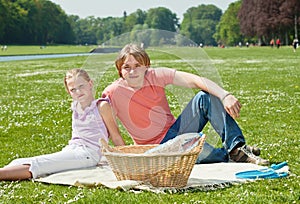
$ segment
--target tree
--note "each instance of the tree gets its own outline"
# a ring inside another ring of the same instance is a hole
[[[6,43],[10,43],[15,42],[19,43],[23,42],[23,36],[24,30],[27,27],[26,18],[28,14],[28,10],[27,10],[23,8],[19,5],[18,1],[8,1],[2,5],[8,10],[4,10],[5,14],[4,13],[5,19],[3,19],[3,36],[2,41]]]
[[[294,38],[298,38],[298,25],[300,21],[300,1],[298,0],[287,0],[289,1],[284,1],[281,5],[279,9],[280,11],[281,18],[280,18],[282,22],[285,27],[284,29],[289,29],[290,27],[294,27]]]
[[[166,30],[168,31],[175,32],[177,27],[178,27],[178,19],[176,14],[171,12],[169,9],[163,7],[159,7],[157,8],[153,8],[148,10],[147,15],[145,22],[149,27],[150,28],[162,30]]]
[[[125,27],[124,32],[128,32],[132,30],[134,27],[134,26],[138,24],[143,25],[146,19],[147,14],[145,14],[147,13],[141,10],[142,9],[137,9],[137,11],[133,13],[126,17],[125,22]]]
[[[2,40],[4,35],[5,35],[6,23],[3,23],[9,19],[9,2],[5,0],[0,0],[0,44]]]
[[[101,20],[101,26],[99,30],[98,29],[98,33],[102,32],[103,34],[103,38],[101,39],[98,38],[98,35],[97,37],[98,43],[102,43],[107,41],[123,33],[123,24],[124,26],[123,19],[121,18],[112,17],[108,17]]]
[[[87,17],[83,19],[80,19],[73,16],[73,20],[75,36],[76,36],[76,43],[85,45],[86,44],[97,44],[97,38],[98,30],[96,29],[100,29],[102,24],[101,23],[100,19],[98,19],[92,16]]]
[[[0,40],[6,43],[27,44],[34,44],[57,43],[74,43],[74,34],[67,16],[61,8],[57,5],[47,0],[17,0],[11,1],[1,0],[0,3],[1,22],[0,29]]]
[[[218,43],[219,44],[232,46],[237,44],[239,42],[243,41],[243,37],[241,34],[240,29],[239,20],[237,17],[237,15],[241,5],[241,0],[230,4],[228,8],[222,16],[220,21],[217,26],[216,31],[215,35],[214,33],[214,38]]]
[[[294,29],[293,25],[297,25],[299,22],[299,17],[296,16],[300,13],[300,0],[279,0],[275,1],[271,0],[255,0],[257,1],[249,0],[243,0],[238,16],[240,23],[241,32],[245,35],[250,37],[257,36],[261,39],[262,43],[265,43],[274,37],[278,38],[282,38],[285,36],[287,44],[288,36]],[[295,32],[296,34],[297,27]]]
[[[38,14],[40,18],[39,30],[41,35],[41,44],[50,43],[70,43],[73,39],[73,35],[72,30],[70,30],[71,26],[67,19],[68,19],[67,16],[61,8],[57,5],[47,0],[39,0],[39,5],[40,9]]]
[[[193,41],[198,44],[202,43],[208,45],[215,45],[217,44],[214,38],[213,39],[213,35],[216,31],[216,26],[220,20],[220,19],[222,15],[222,10],[213,5],[201,5],[197,7],[192,7],[188,9],[186,13],[184,13],[184,16],[183,21],[180,27],[181,27],[180,33]]]

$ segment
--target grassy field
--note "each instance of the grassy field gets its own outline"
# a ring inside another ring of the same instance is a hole
[[[47,54],[76,53],[84,53],[88,52],[97,46],[93,45],[80,45],[76,46],[70,45],[61,45],[41,46],[24,46],[12,45],[8,45],[6,51],[2,50],[0,50],[0,56],[4,56],[21,55],[28,55],[43,54]]]
[[[246,203],[300,203],[300,185],[299,180],[300,170],[300,124],[300,49],[295,54],[289,46],[278,49],[252,47],[248,48],[205,48],[203,53],[201,49],[189,48],[182,53],[190,53],[185,61],[179,52],[166,49],[156,52],[149,50],[153,66],[165,66],[185,70],[211,77],[235,95],[243,105],[241,117],[237,120],[249,144],[257,144],[262,150],[262,157],[269,159],[273,163],[287,161],[291,170],[291,176],[283,179],[263,180],[213,191],[204,192],[200,191],[174,194],[156,194],[145,192],[138,194],[108,189],[102,187],[92,188],[83,188],[43,184],[31,181],[13,182],[0,182],[0,203],[146,203]],[[98,95],[105,86],[118,77],[113,65],[113,61],[117,54],[108,55],[40,60],[9,62],[0,62],[1,95],[0,100],[0,140],[1,148],[0,167],[16,158],[33,156],[57,151],[66,145],[71,136],[71,123],[70,98],[66,93],[63,86],[63,77],[66,70],[75,67],[83,67],[89,71],[98,84],[97,89]],[[181,103],[176,91],[170,90],[169,100],[172,100],[171,107],[176,116],[179,112]],[[59,53],[73,52],[77,48],[65,46]],[[133,143],[122,128],[122,132],[128,144]],[[34,52],[17,52],[11,54],[34,54]]]

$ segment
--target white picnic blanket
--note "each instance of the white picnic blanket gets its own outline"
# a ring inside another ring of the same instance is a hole
[[[228,187],[234,184],[243,183],[247,181],[247,180],[235,178],[235,173],[248,170],[257,170],[263,168],[262,166],[248,163],[224,163],[202,164],[195,165],[189,178],[187,186],[181,189],[154,187],[149,184],[138,181],[126,180],[118,181],[108,164],[105,162],[96,167],[61,172],[37,179],[34,181],[55,184],[76,186],[104,186],[108,188],[135,191],[142,191],[140,190],[150,191],[158,193],[165,192],[174,192],[190,190],[201,190],[205,191]]]

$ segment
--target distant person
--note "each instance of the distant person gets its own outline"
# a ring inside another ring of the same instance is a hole
[[[281,43],[279,38],[276,40],[276,44],[277,48],[280,48]]]
[[[7,45],[3,45],[5,46],[1,46],[1,50],[4,51],[8,50],[7,49]]]
[[[275,47],[274,46],[274,39],[271,39],[270,44],[271,48]]]
[[[249,42],[246,42],[246,46],[248,49],[249,45]]]
[[[120,52],[115,62],[120,78],[104,89],[102,96],[110,99],[114,112],[127,130],[132,138],[135,144],[145,145],[150,144],[160,144],[164,143],[180,134],[196,132],[201,132],[207,123],[210,122],[222,140],[223,148],[215,148],[206,142],[202,152],[197,160],[197,163],[228,162],[228,161],[253,163],[264,165],[268,165],[270,161],[257,157],[260,153],[258,149],[250,146],[245,145],[245,139],[240,128],[234,119],[239,117],[241,106],[240,102],[230,93],[222,88],[212,81],[203,77],[169,68],[150,68],[150,59],[145,50],[134,44],[127,44]],[[166,85],[172,85],[201,90],[194,96],[178,118],[176,119],[171,112],[165,91]]]
[[[26,158],[21,158],[13,160],[10,164],[0,169],[0,180],[21,180],[35,178],[66,170],[84,168],[98,165],[101,158],[101,152],[99,143],[99,139],[102,138],[108,142],[109,137],[115,145],[123,145],[125,144],[119,132],[119,130],[114,120],[111,107],[107,99],[95,99],[93,95],[93,83],[86,71],[79,69],[73,69],[68,71],[65,77],[64,82],[67,91],[73,100],[71,107],[73,112],[72,117],[72,137],[67,146],[60,151],[55,153]]]
[[[294,52],[296,52],[296,50],[298,46],[299,41],[298,40],[296,37],[293,41],[293,44],[292,42]]]

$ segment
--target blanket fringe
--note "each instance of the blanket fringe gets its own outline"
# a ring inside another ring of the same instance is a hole
[[[181,188],[164,187],[156,188],[158,187],[153,187],[148,185],[144,185],[136,186],[132,189],[129,191],[135,193],[139,193],[142,191],[149,191],[155,193],[171,194],[182,193],[190,192],[205,191],[209,191],[221,189],[226,188],[231,186],[240,184],[240,182],[223,182],[225,183],[213,184],[209,184],[198,186],[193,186]]]

